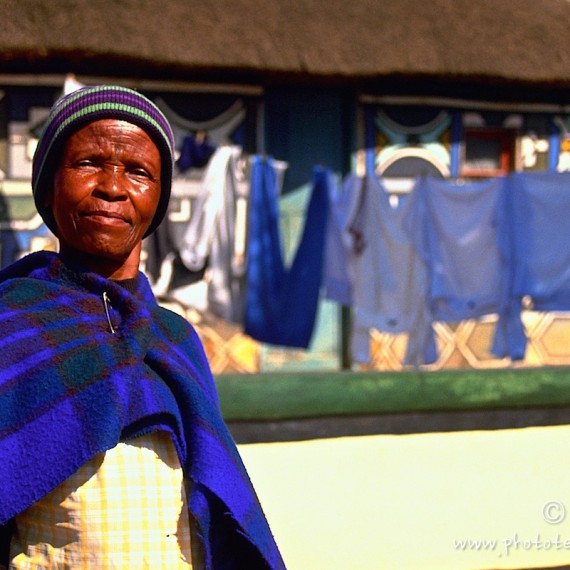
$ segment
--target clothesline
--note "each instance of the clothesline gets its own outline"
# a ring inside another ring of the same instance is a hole
[[[537,310],[570,310],[570,245],[567,235],[567,213],[570,208],[570,174],[517,173],[510,176],[474,182],[428,178],[417,179],[411,192],[394,207],[388,200],[389,193],[382,179],[375,176],[346,178],[333,203],[335,225],[328,226],[342,247],[330,248],[325,268],[324,287],[327,297],[353,307],[352,353],[357,361],[366,362],[368,358],[368,332],[372,327],[385,332],[409,332],[406,363],[416,365],[435,361],[432,323],[436,321],[457,322],[490,314],[499,314],[492,350],[497,356],[518,360],[524,357],[526,337],[521,318],[522,298],[531,298]]]
[[[309,347],[314,328],[316,307],[322,297],[352,308],[351,348],[355,361],[366,362],[369,356],[369,331],[373,328],[389,333],[408,332],[406,363],[417,365],[437,359],[432,324],[437,320],[451,322],[495,313],[500,315],[492,347],[495,354],[516,360],[524,357],[526,338],[520,316],[522,296],[532,298],[538,306],[556,307],[548,310],[570,310],[570,252],[564,215],[570,208],[570,173],[521,173],[482,181],[446,180],[427,177],[408,180],[397,201],[390,201],[393,179],[350,174],[341,182],[327,168],[315,167],[301,237],[290,268],[284,265],[279,220],[280,180],[287,164],[265,156],[251,157],[247,179],[238,170],[239,151],[219,150],[226,153],[226,161],[210,159],[209,168],[219,170],[204,177],[190,222],[176,235],[166,226],[179,273],[193,268],[183,261],[200,248],[201,272],[189,288],[199,283],[203,301],[201,308],[243,326],[244,330],[259,341],[284,346]],[[304,325],[303,334],[286,333],[288,318]],[[536,214],[551,202],[557,202],[548,218]],[[296,290],[291,280],[302,273],[306,287]],[[241,257],[236,259],[236,231],[239,236]],[[548,225],[549,242],[540,239]],[[264,322],[265,333],[255,327]]]

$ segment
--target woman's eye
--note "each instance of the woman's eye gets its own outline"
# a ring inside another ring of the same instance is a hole
[[[144,178],[152,179],[152,177],[149,171],[144,168],[140,167],[133,167],[130,171],[131,174],[137,177]]]
[[[80,159],[75,162],[75,166],[81,168],[94,166],[94,161],[90,159]]]

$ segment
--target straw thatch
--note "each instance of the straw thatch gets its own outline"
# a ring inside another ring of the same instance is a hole
[[[445,77],[495,83],[505,82],[549,86],[558,89],[570,87],[570,50],[567,43],[570,26],[570,0],[350,0],[140,0],[0,0],[0,73],[69,71],[114,74],[127,72],[132,76],[236,81],[303,80],[317,81],[334,80],[368,83],[384,78],[414,77],[427,79]]]

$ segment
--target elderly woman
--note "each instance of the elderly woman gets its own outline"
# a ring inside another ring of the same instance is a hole
[[[199,340],[188,322],[158,305],[139,266],[143,238],[155,230],[166,212],[172,180],[173,138],[170,127],[157,106],[134,90],[112,86],[86,87],[59,100],[52,109],[34,157],[32,187],[37,210],[60,242],[59,254],[38,251],[0,272],[0,563],[13,568],[166,568],[233,568],[238,569],[285,568],[239,454],[221,416],[215,386]]]

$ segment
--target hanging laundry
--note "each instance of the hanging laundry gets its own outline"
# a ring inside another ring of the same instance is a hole
[[[255,157],[252,163],[248,245],[247,252],[247,296],[244,331],[258,341],[280,346],[307,348],[310,343],[315,324],[320,290],[328,207],[328,188],[330,173],[327,169],[317,168],[313,170],[312,192],[306,214],[302,236],[291,266],[287,268],[284,264],[279,226],[278,185],[277,172],[273,160]]]
[[[344,230],[344,241],[349,244],[348,255],[348,271],[352,281],[353,315],[351,346],[353,359],[358,362],[368,362],[370,358],[370,328],[394,334],[409,333],[404,365],[417,365],[431,363],[436,360],[436,350],[427,294],[427,271],[423,260],[418,256],[408,235],[403,229],[403,221],[410,206],[410,196],[401,195],[395,205],[390,202],[390,197],[381,180],[375,174],[360,178],[351,175],[345,182],[356,194],[353,201],[352,212],[347,218]]]
[[[10,228],[10,223],[12,219],[7,198],[0,191],[0,225],[4,225],[4,229],[0,229],[0,269],[6,267],[16,261],[21,254],[21,248],[16,231]]]
[[[0,269],[4,268],[16,261],[20,255],[21,249],[16,234],[13,230],[9,229],[7,230],[0,230]]]
[[[245,215],[239,216],[247,210],[243,203],[247,199],[248,185],[241,179],[238,160],[241,155],[241,148],[236,146],[221,146],[216,150],[209,163],[202,183],[199,196],[194,206],[190,221],[180,247],[180,258],[187,270],[195,272],[205,270],[205,281],[207,285],[207,310],[220,318],[239,324],[243,323],[245,295],[245,261],[243,257],[236,255],[236,249],[243,249],[236,240],[236,235],[244,236],[246,220]]]
[[[348,174],[340,185],[332,181],[330,185],[328,222],[325,243],[325,253],[322,283],[323,294],[325,298],[345,306],[351,306],[353,302],[352,284],[348,269],[349,263],[348,259],[351,248],[350,243],[354,236],[344,232],[348,221],[354,214],[353,209],[358,205],[357,201],[360,195],[359,188],[363,183],[362,178],[354,174]]]
[[[498,314],[499,318],[492,350],[497,356],[510,356],[513,360],[523,358],[526,340],[520,314],[509,302],[509,288],[511,263],[509,249],[504,247],[504,196],[506,179],[498,178],[468,183],[424,177],[418,181],[412,199],[412,203],[404,223],[419,254],[427,265],[429,274],[429,301],[433,319],[438,321],[453,322],[480,317],[489,314]]]
[[[144,271],[150,279],[155,296],[162,298],[181,296],[183,305],[191,306],[199,310],[207,310],[206,292],[204,287],[197,288],[193,293],[189,293],[188,289],[204,280],[207,264],[196,270],[189,270],[182,262],[180,256],[180,247],[188,222],[182,222],[176,219],[172,219],[169,211],[161,224],[151,236],[147,237],[144,243],[145,251],[145,260]]]
[[[206,140],[205,135],[188,135],[184,137],[180,154],[176,162],[176,166],[181,173],[185,173],[192,168],[201,168],[207,165],[208,162],[216,150],[216,146],[212,145]]]
[[[511,245],[514,256],[512,294],[514,300],[521,300],[525,295],[529,297],[535,310],[542,311],[570,311],[570,248],[568,214],[570,210],[570,173],[547,173],[529,172],[513,174],[510,178],[510,185],[507,204],[511,226]]]

